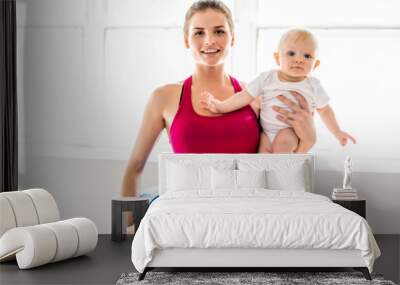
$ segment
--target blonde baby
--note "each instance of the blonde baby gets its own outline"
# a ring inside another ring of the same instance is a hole
[[[341,129],[329,104],[329,98],[318,79],[311,75],[312,71],[320,65],[320,61],[317,57],[318,44],[312,33],[304,29],[290,29],[280,39],[277,52],[273,53],[275,60],[280,68],[264,72],[247,85],[245,89],[224,101],[219,101],[209,92],[202,92],[201,103],[203,107],[214,113],[227,113],[241,108],[249,104],[255,97],[260,96],[261,104],[260,121],[263,131],[260,137],[259,152],[264,153],[294,153],[298,146],[299,140],[293,129],[287,124],[277,119],[277,114],[271,106],[277,106],[290,112],[290,109],[276,97],[282,95],[296,102],[291,92],[296,92],[304,96],[311,111],[316,110],[329,131],[336,137],[341,145],[345,146],[350,138],[353,143],[357,143],[352,136]],[[296,115],[292,113],[287,117],[290,121],[290,115]]]

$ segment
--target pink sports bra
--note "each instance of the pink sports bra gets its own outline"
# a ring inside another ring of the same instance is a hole
[[[256,153],[258,150],[260,131],[258,120],[251,107],[247,106],[235,111],[218,116],[205,116],[197,114],[193,108],[191,94],[192,77],[188,77],[184,82],[181,97],[180,105],[172,123],[170,130],[170,142],[175,153]],[[235,78],[230,77],[235,93],[241,91],[241,86]]]

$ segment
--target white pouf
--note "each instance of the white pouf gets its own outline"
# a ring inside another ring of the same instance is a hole
[[[83,255],[95,249],[98,239],[98,233],[96,225],[90,220],[86,218],[75,218],[63,221],[59,221],[60,217],[58,208],[54,199],[50,193],[43,189],[29,189],[31,190],[8,192],[0,193],[0,212],[1,216],[0,231],[0,261],[7,261],[16,258],[18,265],[20,269],[27,269],[45,264]]]

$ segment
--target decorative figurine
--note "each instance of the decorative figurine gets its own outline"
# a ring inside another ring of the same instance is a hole
[[[352,159],[349,155],[345,158],[344,165],[344,175],[342,188],[335,188],[333,189],[332,198],[334,200],[355,200],[359,199],[358,193],[357,189],[352,187],[351,185],[352,181],[352,177],[353,167]]]
[[[352,189],[351,183],[352,181],[352,171],[353,169],[352,160],[350,156],[347,156],[344,162],[344,172],[343,185],[343,189]]]

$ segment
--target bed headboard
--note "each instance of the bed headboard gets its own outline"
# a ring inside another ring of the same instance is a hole
[[[161,153],[159,156],[159,194],[163,194],[167,191],[168,175],[168,168],[171,163],[181,163],[186,161],[192,163],[210,164],[211,165],[216,164],[222,161],[227,162],[232,162],[234,169],[246,168],[250,170],[258,165],[264,165],[269,169],[276,171],[280,171],[282,177],[279,179],[283,179],[290,177],[292,169],[296,169],[297,175],[300,173],[304,178],[303,180],[305,191],[310,192],[314,192],[314,158],[312,154],[187,154]],[[301,168],[297,167],[301,164]]]

